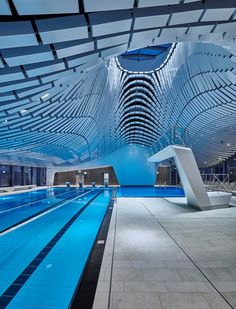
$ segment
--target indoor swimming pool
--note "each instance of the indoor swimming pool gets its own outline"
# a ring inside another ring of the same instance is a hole
[[[0,239],[0,276],[1,280],[0,289],[0,308],[68,308],[71,303],[78,284],[80,280],[95,240],[111,199],[111,190],[107,190],[64,188],[57,188],[39,192],[41,198],[36,201],[33,196],[31,204],[30,198],[34,192],[19,194],[10,197],[5,205],[1,197],[0,211],[12,210],[0,215],[1,230]],[[21,204],[25,199],[29,202],[25,205]],[[16,207],[24,207],[24,209]]]
[[[48,189],[41,189],[23,193],[0,196],[0,233],[1,233],[12,227],[20,222],[22,222],[51,209],[67,200],[77,196],[77,195],[88,192],[92,188],[86,188],[82,189],[76,188],[55,187]],[[184,193],[182,188],[178,187],[140,187],[131,186],[127,187],[123,186],[117,190],[117,197],[183,197]],[[99,190],[97,187],[95,190]]]
[[[91,188],[63,188],[41,189],[22,193],[5,195],[0,197],[0,274],[1,281],[0,288],[0,308],[68,308],[73,301],[79,283],[83,275],[84,270],[105,215],[109,207],[113,193],[111,189]],[[151,197],[184,196],[183,189],[176,187],[122,187],[117,190],[117,197]]]

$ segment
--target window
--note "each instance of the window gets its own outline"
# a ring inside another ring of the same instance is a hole
[[[25,185],[31,185],[31,184],[40,186],[45,185],[46,185],[46,168],[27,167],[21,166],[0,165],[0,187],[18,186]]]

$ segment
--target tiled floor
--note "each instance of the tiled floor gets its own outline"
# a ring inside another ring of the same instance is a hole
[[[189,208],[178,206],[162,198],[119,198],[117,204],[114,208],[97,289],[94,305],[94,309],[150,309],[160,308],[165,309],[196,309],[213,308],[217,309],[236,308],[236,207],[224,209],[199,212]]]

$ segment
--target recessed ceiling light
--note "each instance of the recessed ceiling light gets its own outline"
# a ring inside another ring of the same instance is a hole
[[[230,146],[230,143],[227,143],[227,146]]]
[[[49,95],[49,93],[48,93],[44,95],[40,98],[43,99],[44,99],[48,97]]]

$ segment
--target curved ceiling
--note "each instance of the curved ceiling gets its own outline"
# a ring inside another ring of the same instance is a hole
[[[79,164],[102,156],[128,143],[139,143],[155,151],[174,140],[171,136],[178,131],[185,132],[181,138],[191,144],[201,164],[214,164],[235,152],[235,143],[232,137],[235,127],[235,0],[182,1],[178,0],[122,0],[118,1],[74,0],[24,0],[3,0],[0,5],[1,17],[0,28],[0,155],[2,160],[23,161],[44,165]],[[130,72],[122,69],[112,57],[128,51],[144,47],[163,44],[175,42],[167,58],[159,68],[148,72]],[[216,42],[224,47],[217,46],[211,43]]]

